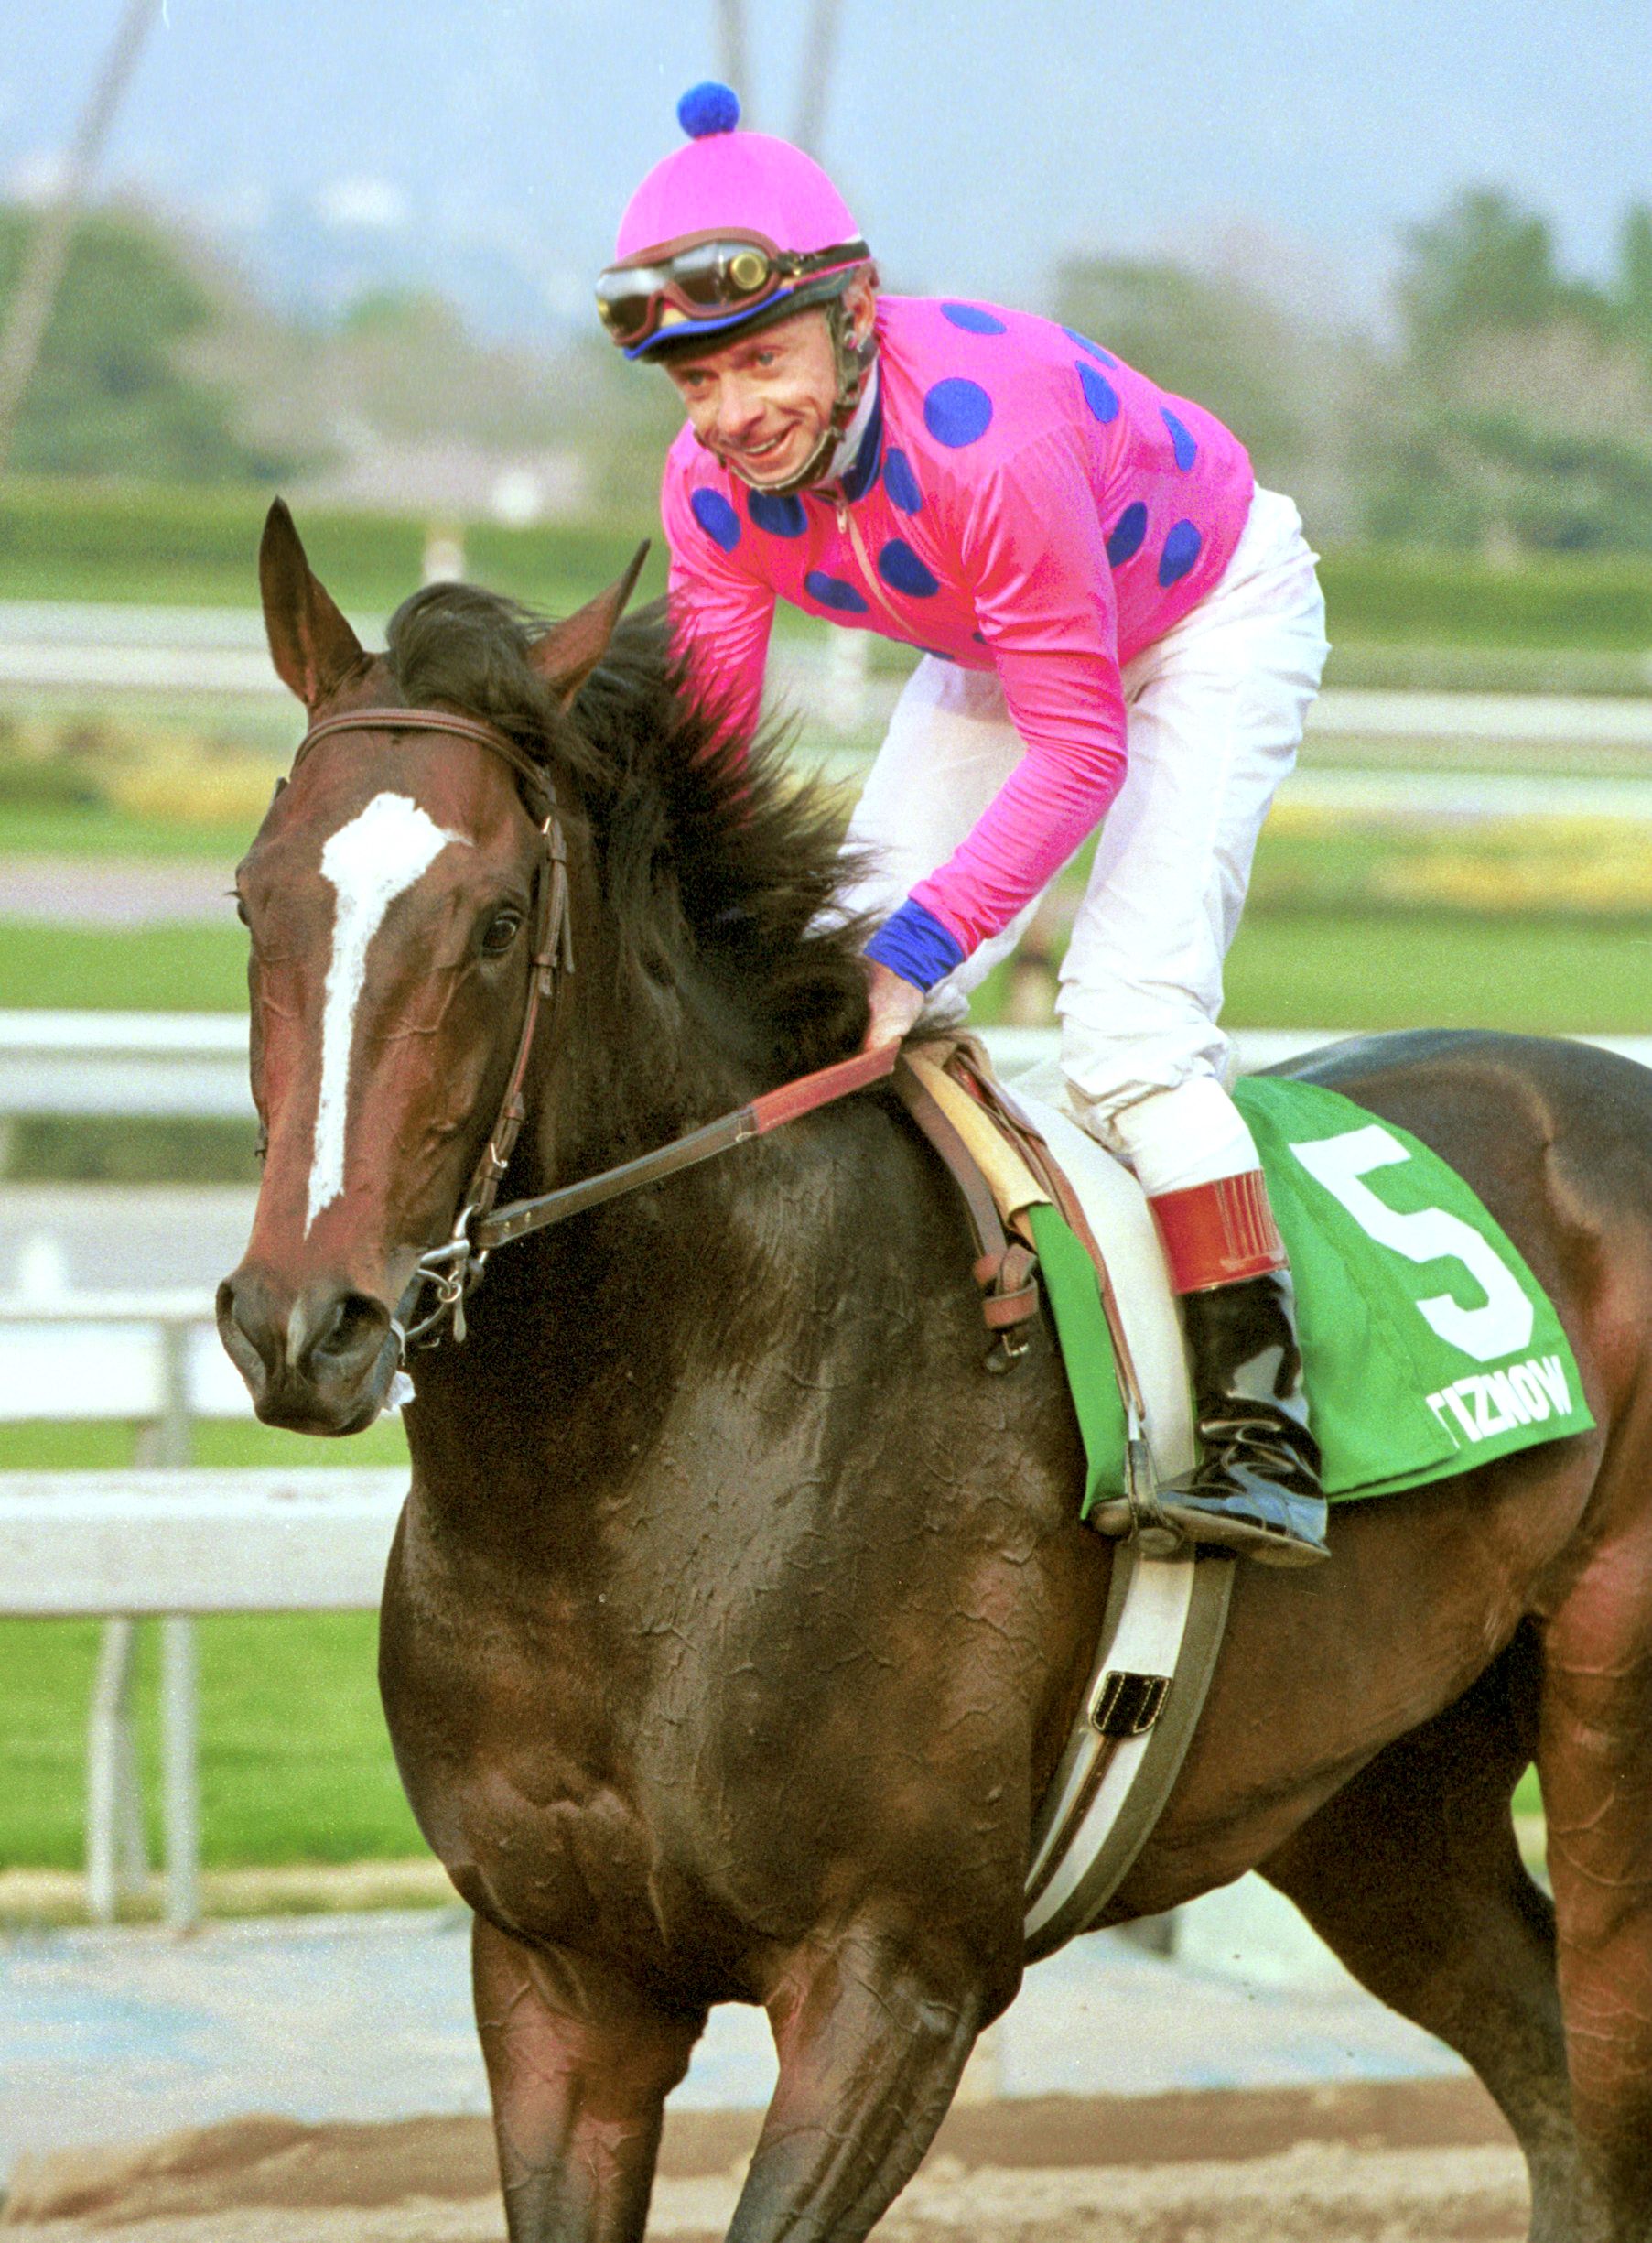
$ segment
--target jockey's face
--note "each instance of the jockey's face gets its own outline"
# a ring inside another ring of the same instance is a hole
[[[837,393],[837,370],[826,311],[813,307],[776,324],[693,358],[670,360],[666,368],[684,402],[690,422],[702,442],[740,479],[758,488],[784,483],[805,469],[831,426]],[[863,281],[856,283],[845,298],[857,333],[864,332],[872,316],[872,291]]]

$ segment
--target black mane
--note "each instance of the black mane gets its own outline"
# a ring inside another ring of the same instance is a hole
[[[822,1065],[853,1051],[865,1029],[864,927],[819,918],[843,881],[842,811],[821,785],[801,782],[783,767],[783,730],[740,738],[695,701],[671,650],[663,601],[621,623],[602,662],[565,715],[527,657],[548,623],[519,603],[468,585],[433,585],[411,596],[390,621],[387,659],[409,706],[444,703],[494,722],[571,788],[590,824],[602,893],[624,945],[658,972],[704,982],[750,1042],[765,1046],[783,1073]]]

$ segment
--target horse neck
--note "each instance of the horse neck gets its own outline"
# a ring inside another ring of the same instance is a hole
[[[880,1175],[888,1119],[838,1113],[816,1126],[783,1132],[494,1252],[462,1349],[448,1343],[416,1368],[420,1406],[408,1423],[416,1447],[439,1437],[442,1478],[449,1486],[473,1480],[491,1521],[523,1520],[563,1498],[585,1508],[598,1489],[623,1486],[656,1440],[686,1382],[729,1377],[746,1392],[772,1371],[777,1329],[802,1302],[846,1295],[873,1283],[864,1204],[895,1188]],[[750,1052],[763,1039],[729,1024],[726,1010],[687,972],[669,983],[588,937],[535,1052],[521,1156],[505,1191],[543,1191],[653,1150],[747,1100],[770,1080]],[[521,1476],[520,1501],[502,1507],[491,1499],[502,1476]],[[553,1429],[557,1468],[547,1479],[541,1435]],[[797,1334],[793,1349],[818,1343],[818,1332]]]
[[[758,1037],[728,1020],[689,967],[664,976],[615,952],[610,941],[567,982],[567,1017],[538,1040],[528,1133],[536,1189],[547,1189],[664,1144],[747,1100],[765,1085],[755,1060]]]

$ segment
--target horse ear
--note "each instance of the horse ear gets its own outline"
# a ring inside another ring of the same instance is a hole
[[[565,709],[601,660],[631,596],[649,550],[646,539],[639,547],[621,578],[605,592],[542,636],[529,651],[529,659]]]
[[[277,498],[269,510],[261,541],[259,572],[265,627],[274,665],[284,683],[312,710],[327,699],[352,666],[362,659],[363,651],[351,627],[311,570],[288,508]]]

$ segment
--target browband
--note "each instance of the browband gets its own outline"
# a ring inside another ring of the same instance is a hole
[[[429,731],[467,739],[495,752],[530,783],[541,805],[549,803],[552,792],[548,773],[501,729],[474,717],[427,709],[370,707],[329,716],[311,727],[297,748],[292,767],[295,772],[313,746],[327,737],[350,731]]]

